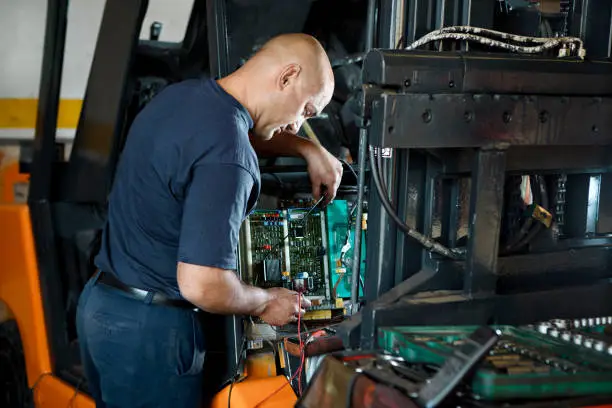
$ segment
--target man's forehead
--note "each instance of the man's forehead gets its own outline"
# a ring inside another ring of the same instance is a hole
[[[319,114],[323,109],[330,101],[332,97],[333,91],[333,86],[326,85],[316,94],[312,100],[312,103],[317,111]]]

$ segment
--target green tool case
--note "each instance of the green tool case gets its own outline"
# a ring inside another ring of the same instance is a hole
[[[607,394],[612,394],[612,358],[607,347],[595,349],[575,344],[572,338],[561,339],[542,334],[530,327],[518,328],[507,326],[493,326],[500,334],[499,341],[473,375],[471,382],[471,391],[475,397],[483,400],[530,399]],[[426,326],[383,328],[379,329],[379,346],[387,352],[402,357],[406,362],[441,366],[454,347],[478,327],[466,326],[434,327]]]

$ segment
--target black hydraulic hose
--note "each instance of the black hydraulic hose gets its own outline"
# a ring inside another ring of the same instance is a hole
[[[361,241],[362,229],[363,207],[365,183],[365,170],[366,160],[367,140],[368,136],[366,127],[362,127],[360,130],[359,144],[358,163],[359,168],[358,175],[358,185],[355,233],[353,242],[354,246],[352,263],[351,290],[351,312],[356,311],[359,290],[358,289],[360,276],[361,256]]]
[[[428,250],[452,259],[460,259],[460,254],[444,246],[410,227],[401,220],[392,206],[384,190],[380,179],[380,175],[375,156],[374,148],[370,145],[369,155],[372,177],[379,197],[384,208],[388,214],[398,226],[401,231],[416,240]]]
[[[520,229],[518,233],[512,237],[512,239],[508,241],[504,248],[501,252],[502,255],[513,251],[521,240],[528,234],[533,224],[534,220],[533,218],[528,218],[523,224]]]
[[[514,251],[518,251],[531,242],[536,235],[542,230],[543,226],[544,225],[539,222],[529,231],[529,233],[518,242],[514,250]]]
[[[377,0],[368,0],[367,17],[366,25],[365,52],[369,52],[372,48],[374,43],[374,36],[376,20],[376,6]]]
[[[386,170],[383,166],[382,157],[382,149],[376,149],[377,157],[377,166],[379,170],[380,178],[382,187],[385,194],[385,196],[389,197],[389,193],[387,189],[387,174]]]
[[[541,222],[537,222],[537,225],[522,239],[515,246],[514,250],[518,251],[531,242],[540,232],[544,227]],[[544,180],[542,180],[542,176],[536,176],[538,187],[539,185],[540,198],[541,204],[542,202],[542,207],[546,209],[548,206],[548,197],[546,188]]]
[[[514,252],[516,249],[518,244],[524,240],[527,235],[534,228],[534,220],[531,216],[523,222],[521,227],[519,231],[513,236],[509,239],[504,247],[500,252],[501,255],[505,255]],[[537,204],[541,202],[541,198],[539,192],[540,189],[539,184],[539,180],[537,177],[533,177],[529,179],[534,181],[530,182],[532,194],[532,201]]]

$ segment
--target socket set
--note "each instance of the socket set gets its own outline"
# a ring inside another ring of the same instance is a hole
[[[499,340],[476,369],[473,376],[467,382],[465,392],[470,393],[475,400],[496,401],[520,399],[542,399],[560,397],[574,397],[612,394],[612,355],[608,354],[607,342],[601,345],[593,340],[590,348],[584,345],[584,333],[580,345],[575,343],[571,327],[566,321],[564,328],[560,328],[561,322],[549,322],[536,326],[523,327],[501,326],[491,326],[499,334]],[[464,343],[466,338],[477,327],[469,326],[447,326],[441,327],[419,326],[383,328],[379,329],[379,346],[390,354],[402,357],[407,362],[414,364],[428,364],[440,368],[449,356]],[[545,324],[547,331],[542,333]]]
[[[587,349],[591,349],[601,353],[605,353],[612,356],[612,317],[598,317],[596,318],[589,318],[569,320],[554,320],[547,322],[543,322],[533,327],[540,333],[566,342],[570,342],[580,347]]]

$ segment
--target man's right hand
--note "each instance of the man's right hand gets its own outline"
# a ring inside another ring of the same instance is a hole
[[[298,307],[298,293],[284,288],[271,288],[266,291],[270,299],[257,311],[256,315],[269,324],[273,326],[281,326],[291,322],[297,321],[298,315],[303,316],[306,308],[311,307],[311,302],[302,295],[299,296],[301,303]]]
[[[182,296],[191,303],[205,311],[218,314],[240,314],[251,315],[260,317],[269,324],[277,326],[283,325],[297,320],[297,316],[305,314],[305,308],[310,307],[311,302],[300,295],[301,307],[298,307],[298,293],[282,288],[272,288],[267,290],[245,284],[239,280],[234,271],[195,265],[179,262],[177,273],[177,279]]]

